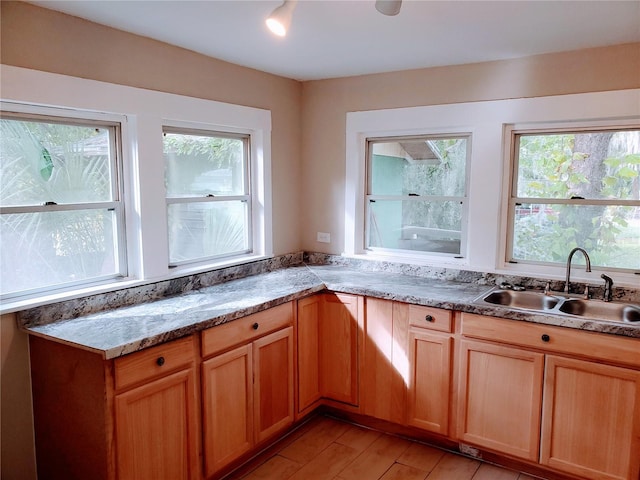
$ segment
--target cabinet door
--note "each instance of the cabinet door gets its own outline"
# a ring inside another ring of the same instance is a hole
[[[188,369],[167,376],[116,396],[115,401],[117,465],[119,480],[151,478],[171,480],[199,478],[197,443],[198,438],[196,400],[196,389],[194,369]]]
[[[321,398],[319,372],[319,325],[322,300],[322,295],[315,295],[298,301],[297,336],[298,398],[298,413],[303,412]]]
[[[541,453],[541,463],[584,478],[595,479],[639,479],[640,446],[640,371],[552,356],[548,356],[546,364],[545,391],[543,414]]]
[[[405,424],[406,381],[408,381],[408,363],[406,349],[407,343],[406,339],[408,311],[407,306],[390,301],[371,298],[365,298],[365,313],[364,358],[364,367],[361,373],[362,382],[361,386],[362,408],[364,414],[399,424]]]
[[[410,329],[409,334],[409,353],[410,373],[408,385],[408,424],[444,435],[448,434],[449,413],[451,381],[451,366],[452,338],[448,335],[435,334],[421,329]]]
[[[538,461],[542,385],[544,360],[543,354],[481,342],[461,341],[458,426],[458,435],[460,440],[533,461]]]
[[[252,349],[250,343],[205,361],[202,365],[202,385],[205,469],[207,477],[247,451],[253,446],[253,423]]]
[[[359,315],[359,309],[358,302],[363,300],[359,297],[350,295],[324,294],[319,328],[320,382],[322,394],[327,398],[356,406],[358,405],[358,352],[359,338],[361,329],[358,323]]]
[[[254,426],[256,434],[256,441],[259,442],[269,437],[293,423],[293,327],[288,327],[279,331],[256,340],[253,344],[254,398]]]

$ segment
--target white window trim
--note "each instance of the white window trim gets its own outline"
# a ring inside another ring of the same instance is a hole
[[[510,139],[506,130],[512,125],[549,125],[553,123],[581,122],[606,123],[640,119],[640,89],[625,90],[521,99],[512,99],[356,112],[348,112],[346,118],[345,238],[343,255],[358,258],[393,261],[439,267],[463,268],[475,271],[556,279],[564,279],[564,268],[518,264],[509,264],[506,260],[507,210],[510,191]],[[364,250],[364,201],[366,190],[366,139],[372,137],[399,136],[421,134],[442,134],[458,131],[470,132],[472,136],[472,148],[468,189],[469,212],[467,256],[463,259],[430,257],[424,258],[413,255],[383,255]],[[617,285],[637,286],[639,276],[628,273],[612,272]],[[574,268],[572,278],[599,283],[599,274],[589,274]]]
[[[70,118],[82,118],[82,114],[97,115],[115,115],[124,118],[121,129],[125,212],[127,239],[128,277],[119,282],[111,283],[3,303],[0,307],[0,311],[9,312],[53,302],[197,273],[273,256],[272,235],[271,171],[271,112],[267,110],[113,84],[4,65],[0,65],[0,75],[2,79],[1,100],[37,113],[41,107],[53,107],[64,110]],[[163,125],[177,124],[204,127],[208,129],[245,133],[251,136],[252,175],[254,202],[254,251],[252,255],[211,264],[194,264],[180,268],[169,269],[162,133]]]

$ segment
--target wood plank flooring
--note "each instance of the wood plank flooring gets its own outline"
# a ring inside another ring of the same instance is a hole
[[[534,477],[455,454],[422,444],[371,430],[325,416],[320,416],[313,419],[302,427],[287,441],[278,446],[269,456],[253,462],[252,466],[228,478],[235,480],[536,480]]]

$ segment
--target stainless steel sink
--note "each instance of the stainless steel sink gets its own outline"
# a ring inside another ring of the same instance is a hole
[[[496,290],[480,298],[481,303],[485,303],[523,310],[535,313],[566,315],[609,321],[636,323],[640,326],[640,305],[616,302],[607,302],[591,299],[587,300],[556,295],[549,295],[542,292],[530,291]]]
[[[558,297],[546,295],[538,292],[524,291],[501,290],[492,292],[482,299],[486,302],[499,305],[508,306],[514,308],[519,308],[535,310],[551,310],[562,300]]]
[[[596,300],[566,299],[562,303],[558,308],[559,311],[568,314],[593,318],[599,318],[605,320],[632,322],[640,322],[640,306],[611,302],[605,302]]]

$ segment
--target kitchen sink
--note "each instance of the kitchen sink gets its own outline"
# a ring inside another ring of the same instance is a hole
[[[605,302],[600,300],[572,298],[559,295],[551,295],[536,291],[495,290],[480,298],[480,302],[528,311],[534,313],[538,312],[548,314],[568,315],[599,320],[633,323],[640,325],[640,305],[616,302]]]
[[[551,310],[562,300],[558,297],[545,295],[538,292],[524,291],[501,290],[499,291],[494,291],[482,299],[489,303],[517,308],[537,310]]]
[[[558,308],[559,311],[568,314],[615,321],[634,322],[640,322],[640,306],[619,303],[598,301],[599,300],[565,299]]]

